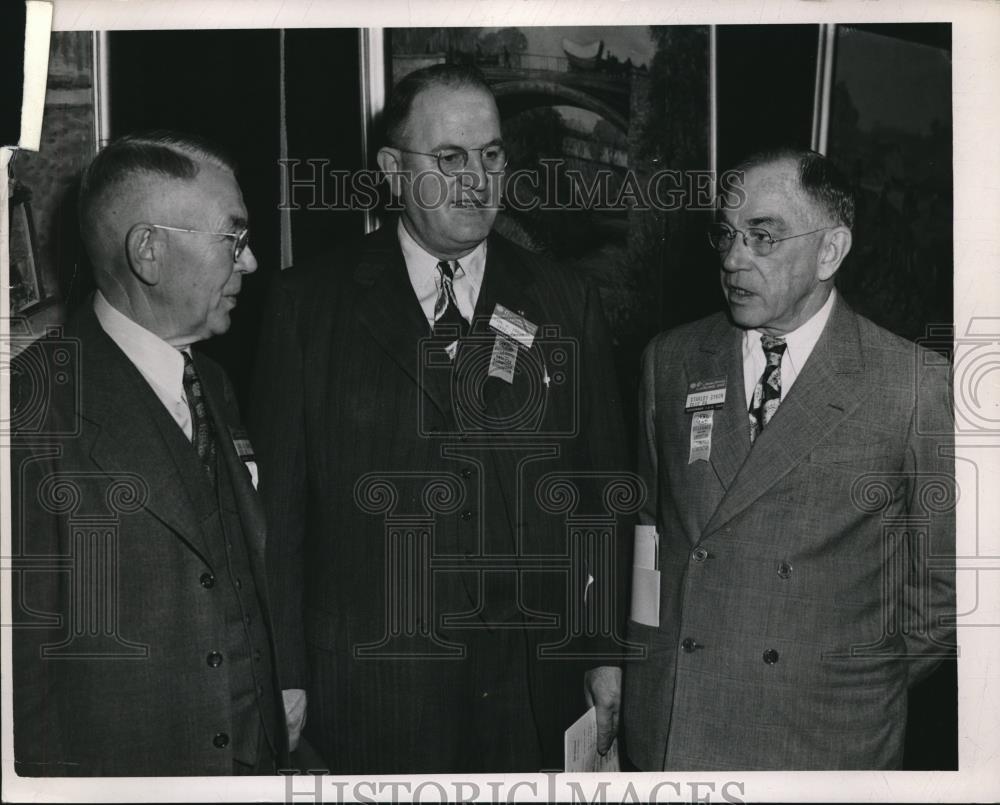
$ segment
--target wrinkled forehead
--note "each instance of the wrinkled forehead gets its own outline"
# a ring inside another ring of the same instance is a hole
[[[720,194],[719,203],[720,218],[735,226],[752,226],[778,228],[790,228],[806,224],[815,219],[817,213],[814,202],[803,191],[800,184],[797,165],[788,159],[749,168],[740,176],[734,176],[728,181],[726,190]]]

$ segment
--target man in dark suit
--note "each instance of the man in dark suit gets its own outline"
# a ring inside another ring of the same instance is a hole
[[[261,462],[264,505],[277,540],[270,546],[273,594],[281,630],[305,645],[308,664],[284,669],[289,680],[308,689],[307,734],[335,773],[534,771],[562,767],[562,732],[594,702],[606,751],[615,732],[620,682],[616,597],[625,587],[613,581],[615,494],[602,498],[604,489],[622,489],[622,440],[615,380],[597,294],[573,274],[492,234],[506,158],[493,94],[475,70],[441,65],[411,73],[396,86],[385,115],[387,141],[377,158],[402,206],[402,215],[363,240],[322,259],[283,272],[271,301],[259,352],[252,424]]]
[[[813,152],[788,150],[753,157],[737,168],[744,172],[710,237],[722,260],[721,280],[730,315],[718,314],[660,335],[647,348],[643,366],[640,471],[652,492],[637,532],[630,636],[647,645],[648,657],[627,669],[623,704],[628,754],[641,769],[892,769],[901,763],[909,686],[926,677],[943,657],[954,656],[954,465],[947,362],[855,314],[835,292],[833,278],[851,246],[854,209],[850,189],[830,161]]]
[[[247,213],[231,162],[210,146],[176,134],[123,137],[102,150],[83,174],[80,197],[81,233],[94,269],[98,290],[57,336],[41,340],[20,355],[13,369],[14,731],[16,768],[19,774],[105,776],[271,774],[287,763],[288,740],[266,596],[264,513],[255,492],[256,468],[248,437],[242,429],[233,391],[220,367],[189,349],[195,342],[226,331],[244,276],[258,267],[247,241]]]

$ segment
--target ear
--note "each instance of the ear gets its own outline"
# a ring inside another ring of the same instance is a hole
[[[168,247],[164,233],[151,225],[143,223],[139,223],[132,226],[126,234],[126,256],[131,272],[146,285],[157,285],[160,278],[160,269]]]
[[[401,152],[394,147],[384,146],[377,151],[376,160],[389,185],[392,196],[399,197],[402,193],[402,169]]]
[[[821,282],[832,278],[849,252],[852,244],[852,233],[847,227],[838,226],[826,233],[818,255],[818,275]]]

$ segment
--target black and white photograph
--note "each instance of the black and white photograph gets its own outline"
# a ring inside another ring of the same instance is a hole
[[[647,2],[483,4],[387,3],[377,8],[305,3],[56,2],[42,35],[44,102],[31,112],[12,88],[3,114],[41,125],[38,143],[4,142],[0,442],[3,452],[3,787],[5,800],[298,801],[988,801],[996,750],[997,505],[1000,308],[996,198],[1000,9],[971,2],[914,4],[912,14],[870,3],[741,3],[672,10]],[[9,18],[19,31],[37,10],[30,1]]]

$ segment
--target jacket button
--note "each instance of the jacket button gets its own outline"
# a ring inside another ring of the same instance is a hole
[[[214,651],[208,654],[206,660],[208,665],[213,668],[218,667],[223,663],[223,657],[221,653]]]
[[[693,638],[687,637],[682,641],[681,646],[685,653],[689,653],[693,652],[700,647],[697,643]]]
[[[468,521],[472,519],[473,514],[471,510],[466,510],[462,512],[460,516],[463,521]]]
[[[467,480],[471,478],[474,472],[469,468],[463,468],[461,471],[462,478]]]
[[[772,648],[764,651],[763,655],[763,659],[766,664],[772,665],[777,663],[779,658],[779,654],[777,650]]]
[[[215,578],[213,574],[209,573],[203,573],[200,577],[200,583],[203,587],[208,588],[212,588],[215,583]]]
[[[229,736],[225,733],[217,733],[213,738],[213,745],[217,748],[221,749],[226,747],[229,743]]]
[[[792,567],[789,563],[785,562],[781,562],[778,566],[777,572],[778,576],[782,579],[787,579],[791,576],[792,572]]]
[[[709,557],[709,553],[704,547],[699,547],[692,552],[692,557],[695,562],[703,562]]]

